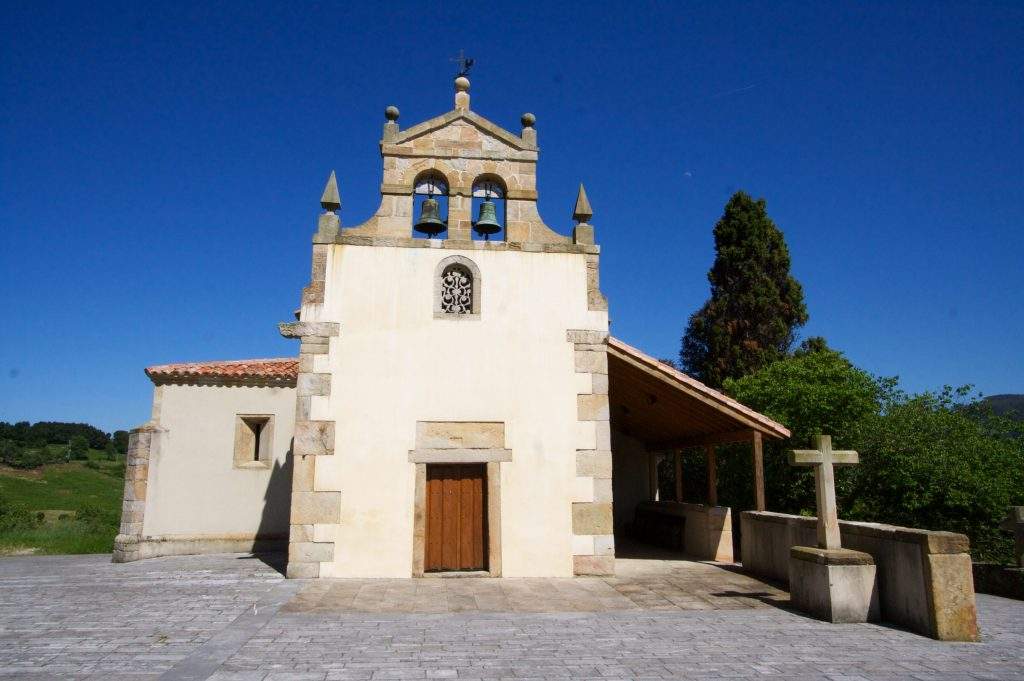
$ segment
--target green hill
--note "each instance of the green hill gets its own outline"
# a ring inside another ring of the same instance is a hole
[[[104,452],[92,450],[85,461],[51,464],[28,470],[0,466],[0,555],[39,553],[53,554],[72,553],[103,553],[111,551],[119,523],[125,462],[122,456],[111,462]]]
[[[983,402],[991,406],[992,410],[996,415],[1007,416],[1016,420],[1024,421],[1024,394],[1003,394],[984,397]]]

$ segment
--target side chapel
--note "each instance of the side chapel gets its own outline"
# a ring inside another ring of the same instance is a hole
[[[282,334],[298,341],[297,357],[162,365],[145,369],[154,386],[152,418],[132,432],[115,562],[186,553],[287,549],[288,577],[410,577],[444,570],[514,577],[613,574],[617,539],[634,529],[640,513],[685,519],[679,546],[696,558],[732,561],[731,511],[716,504],[715,445],[750,442],[757,507],[764,509],[762,439],[788,437],[785,427],[609,335],[608,307],[599,285],[600,252],[588,200],[581,184],[569,236],[547,226],[538,213],[536,183],[539,150],[534,115],[523,114],[519,133],[507,131],[471,110],[468,78],[455,79],[454,110],[402,130],[397,108],[387,107],[380,146],[383,163],[380,207],[359,226],[342,227],[336,177],[332,172],[320,201],[323,211],[312,239],[312,274],[295,321],[278,324]],[[681,480],[680,451],[698,446],[709,463],[706,481]],[[674,494],[658,489],[658,461],[674,458],[677,473]],[[702,504],[685,503],[685,486],[707,485]]]

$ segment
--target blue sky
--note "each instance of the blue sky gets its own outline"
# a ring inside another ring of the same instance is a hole
[[[377,206],[381,171],[378,144],[386,104],[399,105],[404,127],[452,108],[452,57],[462,48],[477,60],[472,73],[472,109],[515,132],[524,110],[538,116],[540,212],[554,229],[568,234],[576,186],[583,181],[593,205],[614,334],[661,357],[675,357],[687,317],[706,300],[713,249],[711,230],[730,194],[739,188],[767,200],[769,213],[785,234],[811,316],[803,335],[822,335],[869,372],[900,376],[911,391],[970,382],[985,394],[1024,392],[1024,10],[1020,3],[592,3],[585,8],[530,3],[199,4],[7,2],[0,13],[0,301],[7,322],[0,337],[0,420],[75,420],[111,429],[135,426],[147,418],[152,391],[142,367],[163,362],[290,355],[297,347],[277,335],[275,323],[289,318],[306,281],[320,193],[330,169],[338,171],[344,226],[364,221]]]

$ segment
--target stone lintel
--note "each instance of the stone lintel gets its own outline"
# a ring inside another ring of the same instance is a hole
[[[822,565],[874,565],[874,559],[869,553],[847,549],[823,549],[814,547],[792,546],[790,554],[793,559],[816,563]]]
[[[414,463],[474,463],[507,462],[512,461],[512,449],[484,449],[450,448],[448,449],[418,449],[409,451],[409,462]]]

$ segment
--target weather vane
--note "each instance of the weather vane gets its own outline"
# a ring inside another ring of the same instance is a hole
[[[474,63],[474,58],[467,58],[464,54],[464,50],[460,49],[459,57],[455,58],[451,58],[450,61],[460,64],[460,69],[456,77],[466,77]]]

